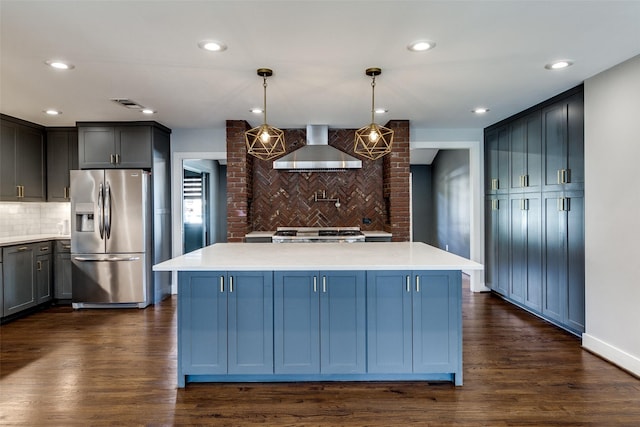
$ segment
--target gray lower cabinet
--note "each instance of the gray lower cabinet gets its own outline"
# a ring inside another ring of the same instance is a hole
[[[59,240],[55,242],[54,255],[54,296],[56,300],[72,300],[72,289],[71,274],[72,266],[70,250],[70,240]]]
[[[36,245],[30,244],[26,245],[18,245],[3,248],[3,289],[4,317],[9,316],[34,306],[37,304],[37,294],[35,273],[36,249]]]
[[[51,242],[41,243],[36,245],[37,250],[35,271],[36,283],[36,303],[40,304],[48,302],[53,299],[53,261],[53,254]]]
[[[584,194],[580,190],[571,192],[546,193],[543,200],[544,206],[544,259],[546,267],[543,282],[543,295],[542,314],[576,333],[584,332],[585,314],[584,308],[585,300],[584,282],[585,278],[584,243]]]
[[[15,245],[2,248],[3,267],[2,271],[3,317],[11,316],[38,305],[52,300],[52,275],[53,271],[52,264],[52,246],[50,242],[44,242],[21,245]]]

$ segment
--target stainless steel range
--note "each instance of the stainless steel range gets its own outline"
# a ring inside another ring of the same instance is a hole
[[[365,237],[358,227],[278,227],[272,238],[272,242],[277,243],[348,243],[365,242]]]

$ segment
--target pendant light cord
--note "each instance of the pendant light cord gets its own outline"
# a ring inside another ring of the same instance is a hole
[[[371,121],[372,125],[374,123],[375,111],[375,75],[373,75],[372,78],[372,84],[371,82],[372,90],[372,107],[371,111],[372,117]]]
[[[263,112],[264,123],[266,126],[267,122],[267,116],[266,101],[267,81],[266,75],[264,76],[263,77],[263,103],[264,107]]]

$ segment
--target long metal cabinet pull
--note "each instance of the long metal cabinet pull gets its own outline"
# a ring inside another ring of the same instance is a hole
[[[315,276],[313,276],[313,292],[316,293],[317,291],[317,277]]]
[[[406,292],[410,292],[410,277],[408,274],[406,277]]]
[[[23,247],[19,247],[17,250],[18,252],[22,252],[27,250],[29,248],[26,246],[21,246]]]
[[[220,276],[220,292],[223,293],[224,291],[224,276]]]
[[[104,237],[104,212],[103,208],[104,202],[104,187],[102,182],[99,186],[98,197],[98,226],[101,239],[105,238]]]
[[[420,277],[418,276],[416,276],[416,292],[420,292]]]
[[[327,292],[326,283],[326,276],[324,276],[323,275],[322,280],[323,293],[326,293]]]
[[[37,271],[41,271],[42,269],[42,263],[41,261],[37,261]]]
[[[229,292],[232,293],[233,293],[233,276],[229,276]]]

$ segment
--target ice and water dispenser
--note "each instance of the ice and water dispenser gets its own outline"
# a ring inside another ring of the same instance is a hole
[[[76,221],[75,220],[76,230],[74,231],[83,232],[93,232],[95,228],[94,211],[94,207],[93,203],[78,203],[75,207],[75,211],[74,213]]]

